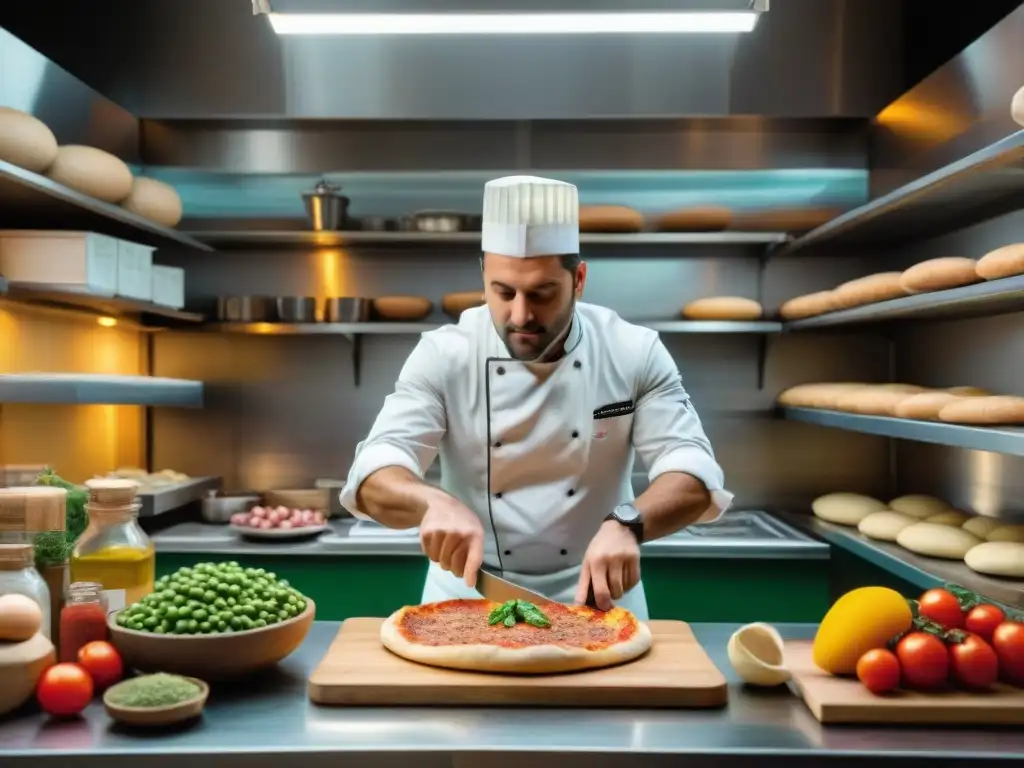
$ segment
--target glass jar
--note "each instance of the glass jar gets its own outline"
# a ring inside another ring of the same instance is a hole
[[[0,549],[0,595],[11,594],[18,594],[28,597],[38,604],[42,613],[41,633],[47,638],[51,638],[51,604],[49,590],[46,583],[34,566],[34,547],[30,544],[1,544]]]
[[[155,557],[153,544],[136,520],[141,505],[137,502],[117,506],[90,502],[85,505],[89,520],[89,525],[76,544],[70,558],[71,582],[94,582],[100,584],[110,611],[115,611],[140,600],[153,591],[155,576]]]
[[[59,657],[61,662],[73,662],[77,660],[79,650],[89,642],[107,640],[108,635],[107,618],[107,606],[101,584],[89,582],[76,582],[69,585],[67,599],[60,616],[60,652]]]

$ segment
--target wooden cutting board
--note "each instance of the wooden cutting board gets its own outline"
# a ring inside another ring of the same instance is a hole
[[[648,654],[635,661],[615,667],[561,675],[523,676],[474,673],[430,667],[402,659],[384,648],[378,636],[383,619],[355,618],[345,621],[324,658],[309,679],[309,697],[319,704],[358,706],[423,705],[473,705],[591,707],[719,707],[727,703],[727,682],[683,621],[650,621],[654,644]]]
[[[979,725],[1024,725],[1024,690],[1000,684],[989,692],[972,693],[954,690],[936,693],[901,691],[881,696],[870,693],[857,679],[834,677],[818,669],[812,661],[812,644],[808,641],[786,642],[785,657],[793,676],[795,687],[815,717],[823,724],[854,724]]]

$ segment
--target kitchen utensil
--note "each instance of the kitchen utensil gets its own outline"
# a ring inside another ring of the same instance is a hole
[[[502,675],[448,670],[416,664],[392,655],[380,642],[381,619],[355,618],[345,621],[326,654],[310,677],[308,689],[311,700],[319,704],[377,706],[406,705],[455,706],[622,707],[652,708],[673,707],[721,707],[727,703],[728,689],[725,679],[684,622],[656,620],[648,623],[653,635],[652,650],[635,661],[615,667],[560,675]]]
[[[292,653],[304,640],[314,620],[316,604],[306,596],[307,609],[299,616],[265,627],[222,634],[189,635],[157,634],[133,630],[118,626],[116,622],[117,611],[108,616],[110,640],[122,657],[126,669],[135,669],[145,672],[165,672],[215,681],[241,678],[274,665]]]
[[[537,604],[542,604],[550,602],[549,598],[520,586],[501,577],[498,572],[483,565],[478,572],[476,588],[484,597],[494,602],[503,603],[509,600],[522,600]]]
[[[276,297],[277,318],[280,322],[289,323],[316,323],[316,313],[317,301],[315,297]]]
[[[224,524],[229,522],[232,515],[245,512],[260,503],[260,496],[255,494],[247,495],[220,495],[217,490],[209,490],[201,505],[201,515],[205,521],[216,524]]]
[[[165,726],[186,721],[199,716],[203,710],[209,695],[209,686],[204,681],[190,677],[186,679],[200,689],[196,697],[188,701],[176,704],[157,707],[134,707],[118,706],[110,701],[110,692],[118,686],[113,686],[104,693],[103,701],[107,714],[113,719],[124,724],[139,726]]]
[[[326,525],[313,525],[287,529],[274,528],[264,529],[259,529],[246,526],[229,525],[230,530],[243,537],[255,539],[270,540],[292,540],[316,537],[330,528]]]
[[[258,296],[220,296],[217,301],[217,315],[219,320],[223,322],[270,322],[276,319],[276,303],[272,297]]]
[[[424,210],[413,214],[413,222],[416,229],[422,232],[441,233],[449,233],[462,231],[465,227],[465,216],[458,212],[438,210]]]
[[[346,224],[349,202],[349,198],[340,194],[341,187],[330,183],[323,179],[316,184],[314,191],[302,193],[302,197],[313,231],[335,231],[340,229]]]
[[[1001,725],[1024,725],[1024,690],[1000,684],[990,691],[978,692],[947,690],[931,693],[901,690],[898,694],[879,696],[871,693],[856,679],[833,676],[817,668],[813,661],[811,641],[794,641],[786,644],[785,660],[797,690],[816,719],[823,724],[843,724],[974,725],[987,727]]]
[[[425,298],[413,296],[390,296],[373,299],[373,307],[376,315],[383,319],[394,321],[404,321],[408,322],[421,320],[427,317],[432,310],[433,306],[431,301]]]
[[[335,297],[326,299],[324,307],[324,321],[330,323],[355,323],[366,322],[371,318],[373,299],[352,297]]]

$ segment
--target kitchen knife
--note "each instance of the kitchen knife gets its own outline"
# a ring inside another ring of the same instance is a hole
[[[527,601],[538,605],[551,602],[550,598],[529,590],[503,578],[495,571],[483,565],[478,572],[476,589],[486,598],[494,602],[504,603],[509,600],[517,599]]]

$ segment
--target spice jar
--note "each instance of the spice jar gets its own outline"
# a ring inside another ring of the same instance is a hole
[[[100,640],[106,640],[108,636],[107,617],[107,607],[101,585],[89,582],[75,582],[70,585],[66,602],[61,612],[60,621],[60,662],[77,661],[78,651],[87,643]]]
[[[11,594],[18,594],[28,597],[38,604],[42,613],[41,633],[47,638],[51,638],[51,603],[49,590],[46,583],[34,566],[34,550],[31,544],[1,544],[0,549],[0,595]]]

